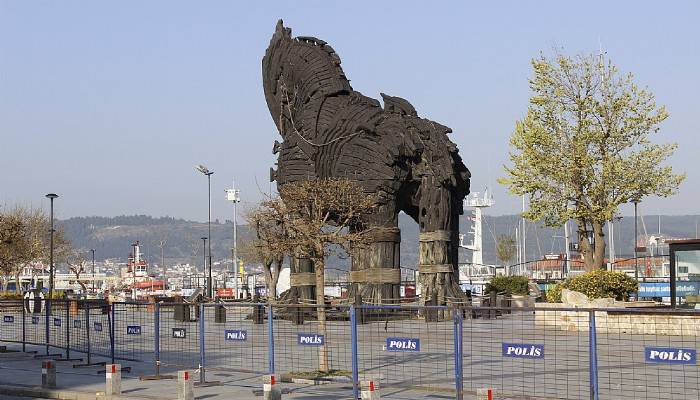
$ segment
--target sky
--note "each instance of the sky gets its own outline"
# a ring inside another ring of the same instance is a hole
[[[698,2],[619,1],[615,2],[508,1],[488,2],[336,1],[242,2],[128,1],[113,2],[0,0],[0,205],[24,204],[47,208],[46,192],[55,192],[57,217],[138,214],[207,220],[207,179],[193,167],[202,163],[215,172],[212,178],[212,218],[231,219],[234,210],[223,194],[236,180],[245,208],[270,191],[269,168],[274,165],[273,142],[280,139],[267,108],[262,91],[261,60],[279,18],[296,34],[321,38],[333,46],[354,89],[377,99],[380,92],[409,99],[420,115],[453,128],[451,136],[472,174],[472,191],[490,187],[497,204],[487,212],[494,215],[519,213],[521,201],[496,183],[508,158],[508,140],[516,122],[527,111],[532,58],[558,47],[568,54],[604,52],[624,72],[633,72],[637,83],[650,89],[671,114],[657,138],[680,145],[670,164],[688,175],[677,196],[666,199],[645,198],[640,211],[646,214],[700,214],[700,178],[697,167],[700,125],[700,31]],[[631,215],[631,207],[623,206],[621,214]]]

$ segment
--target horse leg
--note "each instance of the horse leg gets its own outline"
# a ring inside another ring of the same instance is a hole
[[[356,294],[360,294],[363,302],[373,304],[397,303],[400,296],[401,273],[400,264],[400,231],[398,227],[398,217],[394,205],[382,205],[369,223],[372,229],[370,233],[372,240],[368,245],[353,250],[350,277],[351,285],[349,293],[350,299],[354,298]]]
[[[461,204],[448,188],[435,183],[432,176],[423,176],[421,182],[419,201],[419,224],[420,228],[419,245],[419,267],[422,304],[428,299],[436,299],[437,306],[464,302],[464,296],[459,287],[458,258],[459,213],[461,209]]]

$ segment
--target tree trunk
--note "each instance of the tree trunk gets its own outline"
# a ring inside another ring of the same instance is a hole
[[[268,289],[268,299],[269,301],[277,299],[276,287],[278,282],[279,276],[280,271],[282,266],[282,261],[271,261],[269,264],[267,263],[263,265],[263,268]],[[275,265],[273,271],[272,265]]]
[[[577,220],[578,225],[579,243],[584,262],[585,271],[588,272],[598,269],[603,268],[605,255],[605,250],[606,246],[605,241],[605,236],[603,232],[603,223],[595,222],[589,222],[583,219]],[[590,225],[593,233],[593,244],[590,243],[586,228]]]
[[[329,372],[327,345],[326,342],[327,338],[326,331],[326,316],[324,292],[324,288],[325,284],[324,280],[325,260],[321,258],[314,260],[316,283],[316,292],[317,314],[319,334],[324,336],[324,344],[319,349],[319,371],[324,372]]]
[[[275,267],[274,271],[271,271],[271,281],[270,288],[271,292],[273,295],[273,299],[277,299],[276,287],[277,287],[278,282],[283,263],[283,260],[278,260],[280,261],[275,261]]]
[[[584,267],[586,272],[590,272],[595,268],[593,252],[593,248],[588,238],[587,231],[587,224],[586,220],[582,219],[577,220],[578,227],[579,245],[580,251],[584,261]]]
[[[270,261],[263,263],[263,270],[265,281],[267,288],[267,292],[268,302],[276,297],[276,292],[272,284],[272,272],[271,270],[272,262]]]
[[[21,294],[20,279],[21,269],[17,271],[17,272],[15,275],[15,285],[16,283],[15,291],[17,294]]]
[[[603,230],[603,223],[597,222],[592,223],[593,228],[594,240],[593,269],[599,269],[604,267],[605,249],[606,249],[605,236]]]

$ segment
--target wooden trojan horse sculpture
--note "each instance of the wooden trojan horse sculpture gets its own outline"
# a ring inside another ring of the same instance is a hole
[[[341,61],[333,48],[324,41],[311,37],[291,37],[291,29],[284,27],[280,19],[262,62],[264,92],[271,115],[283,139],[282,143],[275,141],[273,153],[278,155],[278,170],[271,169],[271,181],[276,180],[279,186],[296,181],[319,178],[345,177],[356,180],[366,192],[378,194],[376,212],[368,218],[367,224],[379,227],[371,245],[357,251],[352,255],[350,296],[359,293],[366,302],[386,302],[398,298],[401,278],[400,265],[398,215],[401,210],[412,217],[420,226],[419,280],[423,299],[437,298],[440,305],[464,298],[458,284],[458,217],[462,212],[462,201],[469,192],[470,173],[463,163],[456,146],[447,136],[451,129],[432,121],[418,117],[415,108],[406,100],[382,94],[384,108],[378,101],[353,90],[341,67]],[[292,290],[302,299],[314,299],[313,267],[309,260],[297,259],[292,263],[291,278]]]

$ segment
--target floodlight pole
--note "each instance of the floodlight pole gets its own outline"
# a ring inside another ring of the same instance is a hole
[[[54,199],[59,197],[58,194],[50,193],[45,196],[50,199],[50,249],[49,284],[49,299],[52,299],[53,292],[54,286],[54,231],[55,233],[54,224]]]
[[[203,237],[201,238],[203,241],[203,264],[204,262],[203,276],[205,277],[205,281],[207,280],[206,275],[206,245],[207,237]],[[209,286],[207,282],[206,284],[207,290],[209,290]]]
[[[209,170],[208,168],[202,165],[199,165],[195,168],[202,173],[207,176],[208,182],[208,230],[209,248],[208,246],[209,254],[209,269],[208,274],[207,293],[210,299],[214,297],[213,291],[212,270],[211,240],[211,176],[214,172]],[[206,262],[205,263],[205,274],[206,272]]]
[[[91,249],[92,257],[92,292],[95,293],[96,293],[95,286],[95,249]]]
[[[635,280],[638,286],[639,282],[638,255],[637,251],[638,233],[638,229],[637,225],[638,221],[638,207],[639,199],[633,199],[634,207],[634,248],[635,270]],[[635,292],[635,300],[638,301],[639,299],[639,292],[638,288]]]
[[[238,268],[237,245],[237,203],[241,201],[239,196],[240,190],[236,189],[234,180],[233,185],[233,189],[226,189],[227,196],[227,200],[232,201],[234,206],[233,227],[233,238],[232,257],[232,261],[234,276],[234,297],[237,298],[238,296],[238,291],[239,287],[238,282]]]
[[[136,242],[132,244],[133,251],[132,256],[132,301],[136,301],[137,298],[136,293],[136,253],[137,247],[139,244],[137,240]]]

